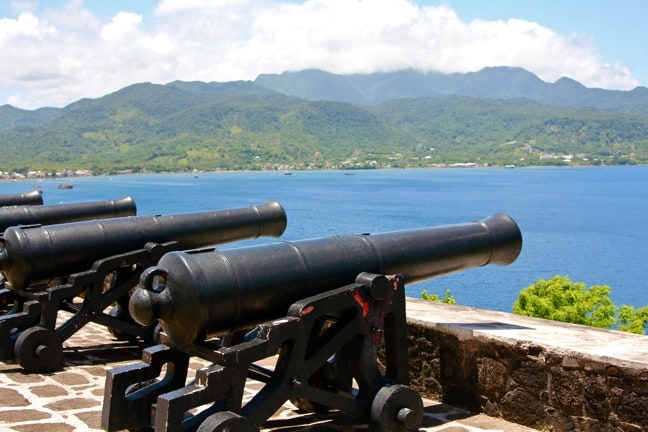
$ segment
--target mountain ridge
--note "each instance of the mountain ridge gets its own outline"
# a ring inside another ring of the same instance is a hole
[[[317,99],[334,100],[367,105],[380,103],[391,99],[453,95],[499,99],[527,98],[550,106],[573,107],[591,107],[609,111],[639,114],[648,114],[648,87],[638,87],[629,91],[600,89],[586,87],[572,79],[564,77],[553,83],[543,81],[532,73],[522,68],[514,67],[487,67],[477,72],[444,74],[437,72],[421,72],[411,69],[399,71],[368,74],[339,75],[317,70],[311,70],[258,75],[254,82],[270,89],[306,99]],[[344,93],[326,91],[335,85],[339,88],[353,89],[347,97]],[[322,88],[319,83],[325,80],[328,86]]]
[[[256,81],[141,83],[133,84],[96,99],[82,99],[62,108],[44,108],[31,111],[0,105],[0,171],[57,170],[65,168],[89,169],[96,173],[126,170],[171,171],[225,169],[307,169],[436,166],[440,164],[474,162],[485,165],[607,164],[648,163],[648,88],[639,88],[625,92],[590,89],[566,78],[551,84],[556,105],[548,105],[519,93],[538,94],[549,85],[523,69],[499,68],[449,78],[438,73],[425,75],[412,70],[380,74],[340,76],[317,70],[261,76]],[[574,106],[571,98],[590,105]],[[439,82],[449,84],[440,90]]]
[[[562,77],[553,83],[544,81],[531,72],[519,67],[498,66],[484,68],[477,72],[459,73],[423,72],[412,69],[364,74],[339,75],[318,69],[307,69],[299,71],[288,71],[277,74],[260,74],[253,80],[243,80],[224,82],[174,81],[164,84],[154,84],[149,82],[135,83],[98,98],[84,98],[60,108],[44,107],[33,110],[20,109],[7,104],[0,106],[0,120],[8,115],[8,109],[14,110],[13,115],[23,119],[37,113],[48,119],[54,112],[71,108],[78,104],[118,94],[141,85],[150,85],[183,90],[199,96],[211,93],[260,93],[264,89],[308,100],[329,100],[364,105],[373,105],[393,99],[458,95],[483,98],[504,99],[527,98],[546,105],[569,107],[590,107],[609,111],[648,115],[648,88],[640,85],[631,90],[613,90],[586,87],[577,81],[567,77]],[[0,121],[0,130],[6,126]]]

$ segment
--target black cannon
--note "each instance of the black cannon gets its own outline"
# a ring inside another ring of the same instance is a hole
[[[9,206],[32,205],[43,205],[43,200],[41,192],[37,190],[32,191],[12,194],[6,194],[0,195],[0,207]]]
[[[137,210],[134,200],[129,196],[114,200],[54,205],[17,205],[0,207],[0,241],[2,241],[2,233],[10,227],[16,226],[45,225],[76,222],[96,219],[115,218],[135,215]],[[7,289],[5,274],[0,271],[0,314],[6,313],[12,304],[15,294]]]
[[[130,292],[136,285],[143,270],[156,264],[160,257],[170,251],[210,246],[263,236],[280,236],[286,228],[286,214],[278,202],[269,202],[262,205],[245,208],[162,216],[135,216],[43,226],[8,227],[0,240],[0,268],[5,278],[4,289],[0,294],[0,301],[5,304],[5,312],[0,315],[0,360],[16,358],[26,371],[41,371],[56,368],[62,357],[62,343],[90,321],[106,326],[116,336],[137,337],[150,343],[156,336],[156,326],[142,327],[134,322],[127,311]],[[72,316],[60,324],[58,311],[66,312]]]
[[[116,200],[50,205],[27,205],[0,207],[0,233],[13,226],[34,224],[47,225],[74,222],[97,219],[131,216],[136,215],[136,205],[132,197],[124,197]]]
[[[348,235],[219,251],[171,252],[141,275],[140,285],[131,296],[129,305],[132,316],[143,325],[160,321],[164,344],[148,348],[144,353],[143,362],[108,371],[101,427],[109,431],[150,427],[157,431],[257,431],[287,399],[304,411],[341,410],[366,420],[373,431],[401,431],[417,429],[423,418],[421,396],[408,386],[408,376],[404,281],[411,283],[458,271],[490,264],[506,265],[514,261],[520,253],[522,241],[518,225],[507,215],[497,214],[478,222],[372,235]],[[194,382],[186,386],[187,366],[192,355],[214,363],[198,371]],[[261,382],[262,388],[250,400],[242,401],[247,380]],[[258,364],[277,355],[273,369]],[[376,360],[382,352],[384,367]],[[159,377],[164,365],[168,374]]]

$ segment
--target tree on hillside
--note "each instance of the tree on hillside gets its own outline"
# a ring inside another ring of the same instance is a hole
[[[648,306],[635,311],[631,306],[624,306],[617,308],[610,297],[610,287],[606,285],[598,285],[587,288],[584,283],[571,281],[567,276],[557,275],[548,280],[541,279],[521,291],[513,306],[513,313],[521,315],[543,318],[563,322],[579,324],[602,328],[617,328],[617,316],[620,322],[618,326],[619,330],[643,334],[645,325],[648,321]]]

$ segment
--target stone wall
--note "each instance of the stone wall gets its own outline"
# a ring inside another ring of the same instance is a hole
[[[503,313],[408,299],[408,312],[411,385],[424,395],[460,407],[545,431],[641,431],[648,429],[648,337],[524,317]]]

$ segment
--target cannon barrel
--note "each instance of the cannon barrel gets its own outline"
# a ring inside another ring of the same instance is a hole
[[[124,197],[119,199],[102,201],[52,205],[41,206],[31,205],[0,207],[0,233],[12,226],[37,224],[46,225],[74,222],[96,219],[131,216],[136,214],[136,205],[132,197]]]
[[[244,208],[161,216],[133,216],[111,219],[102,219],[45,226],[9,227],[0,239],[0,268],[9,284],[9,288],[22,289],[33,283],[46,281],[52,278],[88,270],[94,262],[100,259],[144,248],[147,243],[158,243],[177,242],[178,249],[191,249],[264,236],[280,236],[286,228],[286,215],[283,208],[278,202],[271,201],[263,204]]]
[[[283,242],[225,250],[174,252],[166,253],[156,266],[147,269],[141,276],[139,286],[130,298],[129,311],[139,324],[148,325],[158,319],[169,338],[170,344],[182,347],[193,344],[200,337],[220,336],[285,316],[290,305],[298,300],[353,283],[359,273],[402,274],[406,283],[415,282],[458,271],[489,264],[509,265],[520,253],[522,242],[520,230],[513,219],[503,214],[496,214],[477,222],[369,235],[345,235],[291,242]]]
[[[21,193],[10,194],[6,194],[0,195],[0,207],[8,206],[25,205],[42,205],[43,201],[42,194],[37,190],[33,190],[33,191]]]

